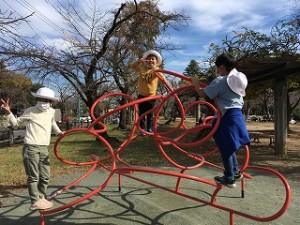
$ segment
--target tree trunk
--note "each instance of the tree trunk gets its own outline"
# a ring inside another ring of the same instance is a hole
[[[120,114],[120,120],[119,127],[122,129],[126,129],[127,125],[128,117],[128,112],[127,114],[128,109],[125,109],[121,111]],[[121,101],[121,105],[123,105],[127,103],[128,103],[128,99],[123,97]]]

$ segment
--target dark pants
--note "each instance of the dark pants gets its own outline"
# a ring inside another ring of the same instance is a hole
[[[141,119],[140,124],[141,129],[145,129],[145,122],[146,124],[146,128],[148,132],[152,130],[153,122],[153,110],[146,115],[146,116]],[[140,103],[138,107],[139,109],[139,116],[140,116],[146,112],[154,108],[155,104],[155,100],[150,100],[152,101],[148,101]],[[138,95],[138,99],[145,98],[145,96]]]

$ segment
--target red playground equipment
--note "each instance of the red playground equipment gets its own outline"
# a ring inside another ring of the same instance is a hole
[[[222,168],[208,161],[208,158],[218,153],[218,149],[215,148],[202,154],[198,154],[185,150],[194,147],[198,148],[208,141],[214,134],[220,122],[220,113],[215,104],[202,100],[191,101],[184,105],[181,98],[183,94],[193,90],[193,85],[184,85],[174,90],[166,81],[162,81],[166,87],[167,93],[163,95],[158,95],[136,100],[126,94],[120,93],[110,93],[101,97],[95,101],[91,109],[91,114],[93,121],[87,128],[74,128],[66,131],[64,135],[58,138],[55,144],[54,149],[56,157],[64,163],[75,166],[90,166],[89,170],[81,177],[63,188],[55,192],[49,199],[51,201],[89,176],[97,167],[108,172],[108,176],[106,180],[96,188],[88,193],[68,203],[52,209],[39,211],[41,216],[40,225],[46,225],[45,217],[65,210],[84,201],[105,189],[112,179],[114,175],[118,175],[119,186],[119,190],[121,190],[123,176],[127,177],[164,190],[186,198],[224,211],[229,213],[229,221],[230,225],[234,225],[235,215],[252,220],[262,222],[266,222],[275,220],[285,213],[289,206],[291,201],[291,192],[289,184],[285,177],[277,171],[268,168],[249,165],[249,161],[250,155],[248,146],[243,146],[244,161],[240,169],[244,177],[241,181],[241,198],[245,197],[244,191],[246,179],[253,179],[255,178],[246,171],[262,172],[277,177],[282,184],[285,191],[285,200],[281,208],[271,216],[259,216],[246,213],[219,203],[218,202],[218,193],[225,187],[216,184],[214,180],[188,174],[187,172],[199,169],[205,165],[218,170],[222,170]],[[120,155],[129,145],[133,140],[140,137],[137,133],[154,138],[157,147],[163,157],[178,171],[136,166],[133,166],[122,160]],[[107,156],[97,155],[91,155],[91,160],[86,162],[74,162],[63,158],[59,153],[59,145],[60,141],[69,135],[81,132],[91,135],[97,139],[100,143],[106,147]],[[113,115],[129,108],[133,109],[133,126],[128,138],[116,149],[105,139],[103,134],[107,131],[106,121]],[[176,126],[162,132],[158,126],[158,122],[159,116],[165,105],[171,101],[175,104],[180,115],[176,116],[181,119]],[[149,111],[139,117],[137,112],[139,103],[144,101],[157,100],[153,110],[154,114],[154,122],[153,133],[146,132],[139,127],[139,123],[142,117],[146,115]],[[192,181],[209,187],[212,191],[208,200],[193,196],[184,192],[182,187],[184,180]],[[150,173],[158,176],[162,175],[176,179],[175,188],[167,187],[144,179],[135,175],[141,173]],[[199,106],[207,108],[210,113],[204,119],[190,127],[186,125],[185,119],[187,115],[190,115],[191,110]],[[124,101],[120,105],[96,118],[97,106],[109,98],[115,98],[116,96]],[[167,147],[174,150],[196,162],[196,163],[190,166],[180,164],[168,155]],[[160,72],[183,80],[189,82],[190,78],[174,72],[165,70],[156,70],[156,72]],[[192,134],[200,134],[202,133],[206,134],[191,140],[186,138]],[[212,126],[212,122],[216,118],[215,126]],[[201,83],[202,88],[206,85]]]

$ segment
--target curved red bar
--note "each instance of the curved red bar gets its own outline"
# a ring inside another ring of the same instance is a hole
[[[240,169],[246,179],[254,178],[245,171],[250,170],[258,170],[275,175],[280,179],[285,189],[285,193],[286,199],[279,211],[273,215],[265,217],[260,217],[237,211],[217,203],[217,194],[224,188],[211,180],[185,174],[186,171],[193,170],[205,165],[220,170],[224,169],[206,160],[219,152],[217,147],[203,154],[197,154],[189,152],[184,148],[199,146],[207,142],[213,135],[219,126],[221,115],[216,104],[212,104],[202,100],[196,101],[184,106],[181,102],[178,96],[180,92],[193,89],[193,85],[186,85],[174,90],[167,81],[161,80],[169,92],[163,96],[159,95],[136,100],[127,94],[119,93],[111,93],[104,95],[97,99],[91,108],[91,116],[93,120],[92,124],[85,128],[76,128],[66,131],[63,136],[60,136],[55,143],[54,150],[56,157],[64,163],[75,166],[90,166],[89,170],[79,178],[70,184],[59,190],[48,199],[50,200],[54,199],[69,188],[73,187],[86,178],[98,167],[100,167],[111,172],[103,183],[93,190],[79,198],[59,207],[53,209],[40,211],[41,217],[40,225],[45,225],[45,216],[56,213],[71,207],[91,197],[104,189],[110,182],[116,172],[119,176],[119,190],[121,187],[121,177],[125,176],[133,179],[165,190],[195,201],[203,203],[228,212],[229,214],[230,225],[234,225],[234,216],[237,215],[253,220],[262,222],[271,221],[276,219],[286,212],[291,202],[291,191],[288,182],[284,176],[278,172],[269,168],[249,166],[250,154],[248,146],[243,146],[244,152],[244,161]],[[180,172],[142,167],[135,167],[122,160],[120,153],[125,150],[129,143],[137,137],[136,130],[140,130],[146,135],[152,136],[156,143],[157,147],[161,154],[171,165],[180,170]],[[101,157],[94,155],[91,156],[91,160],[86,162],[76,162],[65,159],[59,154],[59,142],[69,135],[77,132],[83,132],[92,135],[105,145],[109,153],[106,157]],[[120,145],[118,149],[114,149],[106,139],[101,135],[108,130],[103,120],[113,114],[129,107],[134,108],[134,122],[132,130],[127,140]],[[165,132],[158,132],[157,122],[160,113],[164,105],[172,98],[174,98],[180,110],[180,121],[177,126]],[[139,128],[139,123],[143,114],[140,118],[137,112],[139,103],[155,99],[161,99],[160,103],[153,109],[155,113],[153,134],[148,133]],[[181,181],[186,179],[205,184],[215,188],[211,196],[210,202],[189,195],[181,191]],[[184,119],[187,112],[197,104],[204,105],[212,110],[216,116],[207,116],[202,123],[192,128],[188,128],[185,124]],[[133,176],[138,172],[151,173],[178,178],[174,188],[170,188]],[[114,98],[119,97],[127,99],[127,103],[119,106],[103,115],[96,115],[95,110],[97,105],[108,98]],[[188,166],[182,165],[174,161],[166,152],[164,146],[171,146],[181,154],[183,154],[197,162],[192,166]],[[210,129],[207,135],[194,142],[187,142],[183,141],[186,136],[193,133],[202,131],[204,129]],[[157,70],[154,72],[159,72],[173,76],[191,82],[191,78],[178,73],[166,70]],[[241,190],[243,198],[244,190],[244,180],[242,180]],[[212,121],[216,118],[216,125],[212,127]],[[104,164],[108,160],[112,161],[110,165]],[[201,82],[199,86],[204,87],[207,85]],[[117,168],[117,162],[123,166]],[[184,130],[177,135],[179,129]],[[95,126],[100,127],[95,130]],[[173,137],[167,136],[172,134]]]

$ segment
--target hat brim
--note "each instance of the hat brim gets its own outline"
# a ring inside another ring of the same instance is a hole
[[[234,76],[234,75],[229,77],[228,75],[227,80],[228,85],[232,91],[241,96],[244,97],[246,94],[245,90],[247,86],[247,79],[245,75],[243,74],[240,76]]]
[[[32,95],[36,98],[47,99],[53,101],[59,101],[59,99],[55,97],[51,98],[53,97],[48,97],[36,94],[37,93],[31,92]]]
[[[157,66],[160,66],[162,62],[162,57],[159,52],[158,52],[154,50],[150,50],[148,51],[143,54],[143,58],[146,58],[150,55],[154,55],[157,59]]]

